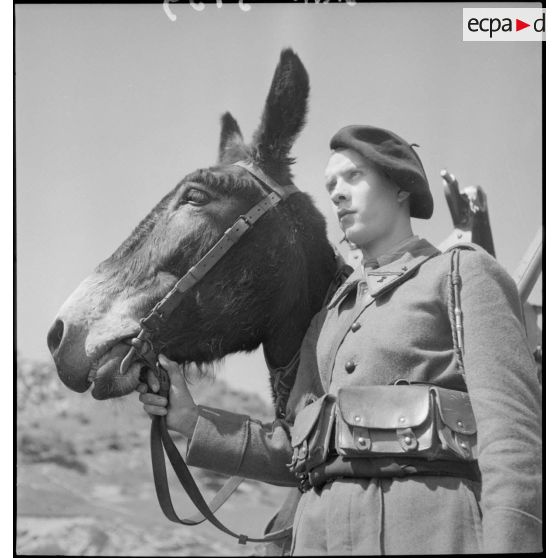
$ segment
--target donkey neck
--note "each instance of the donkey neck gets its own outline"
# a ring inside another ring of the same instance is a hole
[[[263,345],[267,363],[272,368],[280,368],[288,365],[299,351],[301,344],[312,319],[327,301],[327,298],[335,286],[336,277],[341,269],[343,262],[332,263],[336,260],[331,256],[326,259],[327,263],[316,273],[311,273],[307,279],[309,292],[311,293],[308,307],[304,309],[300,306],[292,308],[290,319],[279,324],[276,328],[269,331]]]
[[[263,343],[264,352],[266,361],[270,369],[275,369],[282,368],[289,365],[299,350],[307,328],[303,327],[293,328],[292,325],[281,327],[272,333],[268,340]]]

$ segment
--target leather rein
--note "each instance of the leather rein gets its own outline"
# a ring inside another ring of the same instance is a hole
[[[174,310],[178,307],[188,291],[200,282],[203,278],[261,217],[298,190],[294,184],[280,185],[253,164],[245,161],[240,161],[233,164],[244,169],[257,179],[266,195],[245,214],[240,216],[231,227],[227,229],[215,244],[175,285],[164,298],[157,303],[147,316],[140,320],[140,332],[131,342],[131,348],[120,365],[120,373],[125,374],[131,363],[139,356],[154,373],[160,384],[159,395],[168,397],[170,385],[168,374],[158,363],[158,354],[163,347],[159,339],[159,332]],[[220,530],[237,539],[240,544],[279,541],[291,535],[292,527],[270,533],[261,538],[255,538],[233,532],[219,521],[214,514],[230,496],[244,479],[240,477],[231,477],[208,505],[168,432],[165,416],[152,416],[150,440],[152,466],[157,497],[162,511],[170,521],[190,526],[197,525],[207,520]],[[169,490],[165,461],[165,452],[182,486],[194,504],[199,513],[191,517],[181,519],[174,510]]]

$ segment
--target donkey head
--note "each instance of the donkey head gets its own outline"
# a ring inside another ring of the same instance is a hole
[[[245,144],[237,122],[228,112],[223,116],[218,165],[189,174],[163,198],[116,251],[87,277],[62,306],[48,334],[47,341],[61,379],[71,389],[82,393],[94,382],[92,395],[99,399],[122,396],[132,391],[138,383],[141,365],[136,361],[125,375],[119,374],[120,363],[129,349],[129,342],[140,330],[139,321],[216,242],[227,228],[265,195],[259,182],[244,169],[231,163],[241,160],[253,163],[280,184],[290,183],[291,148],[305,121],[309,88],[307,71],[292,50],[283,51],[273,79],[259,126],[250,144]],[[161,330],[162,350],[172,360],[208,363],[233,352],[253,350],[262,343],[272,364],[278,366],[286,363],[295,353],[313,314],[318,310],[335,271],[335,258],[326,237],[325,221],[306,194],[297,192],[266,214],[255,225],[186,296]]]

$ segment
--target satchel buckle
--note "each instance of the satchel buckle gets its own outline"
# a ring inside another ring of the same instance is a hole
[[[353,433],[353,437],[355,445],[358,449],[362,451],[366,451],[371,449],[372,443],[369,430],[365,428],[359,427],[354,427]]]
[[[418,446],[418,442],[417,438],[415,434],[411,428],[401,428],[396,430],[397,436],[400,444],[402,448],[405,452],[417,450]]]

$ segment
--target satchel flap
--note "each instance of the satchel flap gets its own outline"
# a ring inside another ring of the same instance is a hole
[[[338,398],[338,404],[343,420],[350,425],[367,428],[386,429],[394,429],[420,426],[428,417],[430,405],[429,386],[409,385],[391,386],[372,386],[344,387],[339,389]]]
[[[307,438],[318,419],[320,412],[323,407],[328,394],[326,394],[302,409],[297,415],[293,426],[291,429],[291,444],[294,447],[300,444]]]
[[[449,428],[455,432],[471,435],[477,433],[476,422],[468,393],[436,387],[432,388],[436,393],[437,399],[437,403],[441,419]]]

